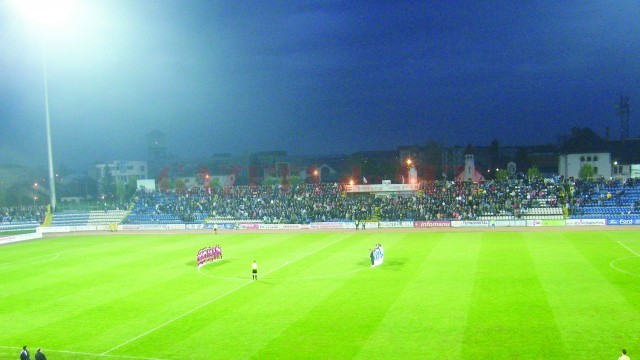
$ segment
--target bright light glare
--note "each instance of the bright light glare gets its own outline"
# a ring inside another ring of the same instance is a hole
[[[13,0],[14,6],[20,13],[24,17],[29,21],[43,27],[56,27],[65,24],[69,19],[74,7],[71,0]]]

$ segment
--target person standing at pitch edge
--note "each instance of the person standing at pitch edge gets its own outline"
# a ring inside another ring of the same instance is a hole
[[[252,276],[253,280],[257,280],[257,274],[258,266],[256,261],[254,259],[254,262],[252,264]]]
[[[23,348],[22,352],[20,354],[20,360],[30,360],[30,357],[26,344]]]
[[[38,348],[36,353],[35,356],[35,360],[47,360],[46,357],[42,351],[42,349],[40,348]]]

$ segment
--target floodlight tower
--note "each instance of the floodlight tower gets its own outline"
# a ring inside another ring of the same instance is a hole
[[[50,192],[50,196],[51,212],[55,211],[56,205],[56,200],[55,179],[53,165],[52,143],[51,134],[50,117],[49,106],[48,85],[47,76],[46,55],[46,51],[44,42],[43,40],[42,51],[43,73],[43,77],[45,101],[46,134],[47,134],[48,163]]]
[[[27,21],[31,23],[37,27],[41,34],[42,60],[45,106],[46,133],[47,137],[48,159],[51,211],[55,211],[56,203],[55,178],[54,174],[50,119],[46,53],[46,34],[55,27],[59,27],[68,21],[73,6],[70,0],[14,0],[13,5]]]
[[[616,108],[616,114],[620,117],[621,123],[621,140],[625,140],[625,139],[629,138],[629,127],[630,111],[630,107],[629,103],[631,99],[627,96],[622,95]]]

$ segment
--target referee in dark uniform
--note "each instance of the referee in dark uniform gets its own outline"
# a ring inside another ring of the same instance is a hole
[[[35,356],[35,360],[47,360],[45,354],[43,353],[41,348],[38,348],[36,353]]]

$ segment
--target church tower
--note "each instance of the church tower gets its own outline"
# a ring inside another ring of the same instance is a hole
[[[473,180],[475,172],[474,153],[475,153],[473,148],[471,144],[469,144],[466,149],[464,153],[465,162],[464,171],[464,179],[465,181],[469,180],[469,181]]]

